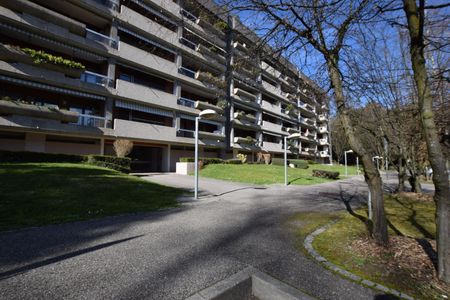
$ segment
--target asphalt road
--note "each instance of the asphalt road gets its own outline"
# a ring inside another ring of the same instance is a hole
[[[383,299],[382,294],[336,276],[306,257],[296,247],[297,242],[288,223],[289,216],[299,211],[326,211],[344,209],[343,199],[354,205],[365,198],[366,193],[365,184],[360,177],[337,182],[311,186],[282,186],[258,187],[213,180],[201,179],[201,199],[197,201],[187,201],[179,208],[164,211],[121,216],[0,233],[0,299],[183,299],[251,265],[315,297],[322,299]],[[146,177],[152,181],[182,187],[192,187],[193,177],[162,174]]]

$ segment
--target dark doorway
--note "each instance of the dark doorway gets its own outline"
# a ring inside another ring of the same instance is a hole
[[[154,147],[134,146],[132,151],[129,156],[132,160],[131,165],[131,172],[162,172],[162,155],[163,149],[158,147]]]

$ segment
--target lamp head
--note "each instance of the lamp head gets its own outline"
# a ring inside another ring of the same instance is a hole
[[[301,134],[300,136],[300,133],[294,133],[286,137],[289,139],[296,138],[300,138]]]
[[[199,117],[203,119],[212,119],[216,118],[218,114],[215,110],[209,109],[205,109],[199,113]]]

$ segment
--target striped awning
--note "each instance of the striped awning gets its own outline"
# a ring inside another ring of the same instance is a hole
[[[118,107],[137,111],[154,114],[157,115],[168,117],[173,117],[173,113],[170,111],[168,111],[145,105],[140,104],[132,102],[119,100],[115,100],[115,106]]]
[[[63,88],[58,87],[46,84],[36,82],[12,77],[4,75],[0,75],[0,80],[9,82],[14,84],[32,87],[44,90],[53,91],[58,93],[71,95],[88,98],[100,100],[105,101],[106,97],[93,94],[74,90]]]
[[[173,50],[156,42],[149,39],[133,31],[128,29],[125,27],[119,25],[118,28],[118,30],[122,31],[131,35],[137,38],[150,44],[165,50],[173,54],[176,54],[176,51]]]

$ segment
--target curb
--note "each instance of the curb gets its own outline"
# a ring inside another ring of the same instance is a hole
[[[335,265],[322,256],[313,248],[312,243],[316,237],[324,232],[338,221],[334,221],[330,223],[317,229],[306,237],[303,243],[304,247],[313,258],[321,264],[327,268],[345,277],[362,285],[396,296],[402,299],[414,300],[414,298],[406,294],[394,289],[389,288],[385,286],[363,278],[359,276],[349,272]]]

